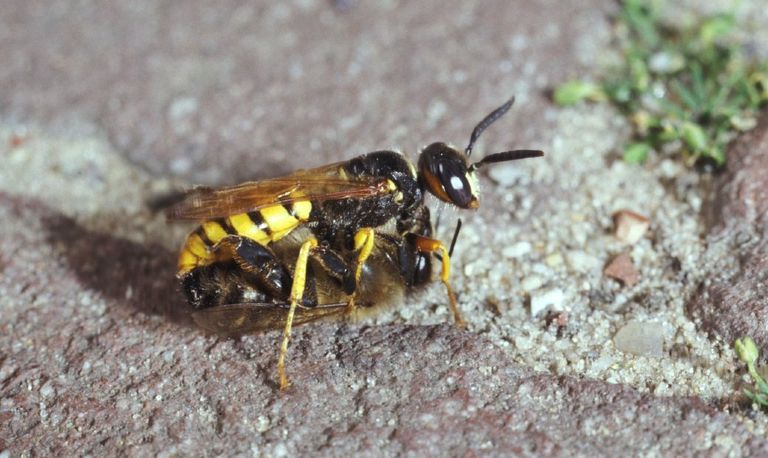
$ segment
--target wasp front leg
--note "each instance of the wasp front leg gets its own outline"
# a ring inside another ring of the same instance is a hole
[[[354,279],[355,291],[357,291],[359,286],[362,275],[363,267],[366,261],[370,256],[373,250],[376,236],[374,228],[361,228],[354,234],[354,249],[357,253],[357,257],[355,263]],[[348,304],[348,313],[352,313],[356,310],[355,295],[353,292]]]
[[[448,296],[451,309],[457,326],[462,327],[466,326],[459,312],[455,295],[449,282],[450,272],[450,259],[448,249],[438,240],[415,234],[408,234],[407,238],[420,253],[440,253],[442,268],[440,278],[446,289]]]

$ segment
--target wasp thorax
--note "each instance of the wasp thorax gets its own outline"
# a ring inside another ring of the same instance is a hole
[[[441,142],[431,144],[422,150],[419,158],[418,167],[425,189],[440,199],[463,209],[477,208],[479,203],[476,193],[475,178],[474,171],[470,170],[468,161],[464,153],[451,146]]]

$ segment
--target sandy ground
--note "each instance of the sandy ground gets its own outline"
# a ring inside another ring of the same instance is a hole
[[[556,71],[536,60],[527,65],[501,60],[494,71],[499,76],[513,68],[523,74],[511,88],[518,98],[512,113],[492,128],[475,149],[478,156],[505,148],[541,148],[547,157],[489,168],[482,176],[482,208],[473,215],[442,207],[442,238],[449,239],[455,217],[463,217],[465,225],[453,256],[453,284],[470,333],[485,338],[526,371],[558,377],[567,376],[618,384],[655,397],[698,397],[713,405],[737,392],[745,379],[729,343],[704,333],[685,313],[685,306],[708,272],[701,267],[716,262],[725,269],[736,267],[705,247],[706,228],[700,216],[710,178],[688,169],[673,159],[655,156],[644,166],[627,165],[616,152],[630,131],[618,113],[605,106],[552,107],[540,93],[550,85],[604,58],[595,53],[610,41],[608,22],[598,19],[588,33],[573,41],[574,61]],[[41,206],[62,220],[52,227],[66,234],[68,225],[89,233],[95,241],[105,234],[131,247],[141,247],[142,260],[166,274],[188,227],[170,226],[146,204],[164,194],[196,182],[228,183],[232,176],[269,174],[244,161],[241,170],[228,159],[248,157],[243,146],[217,154],[208,149],[242,141],[226,130],[240,127],[209,125],[201,106],[217,112],[227,109],[211,102],[214,92],[209,85],[199,99],[178,95],[164,107],[169,138],[163,140],[150,119],[141,127],[142,109],[131,115],[105,108],[101,117],[86,103],[61,118],[40,115],[51,101],[19,95],[7,97],[0,129],[0,195],[23,202],[6,213],[27,222],[27,208]],[[458,82],[461,91],[482,95],[457,104],[450,88],[417,98],[421,105],[403,108],[416,89],[386,96],[366,87],[357,87],[356,98],[364,107],[350,108],[344,99],[332,108],[345,111],[330,118],[323,115],[321,102],[308,102],[295,117],[302,133],[292,134],[290,122],[244,127],[255,139],[254,149],[268,152],[258,158],[284,171],[306,162],[285,152],[293,144],[306,144],[313,161],[349,156],[352,151],[397,145],[409,152],[437,137],[462,145],[476,121],[502,99],[491,82],[472,92],[463,80],[479,81],[479,75],[461,68],[437,76],[443,87]],[[185,348],[163,350],[168,363],[189,348],[209,347],[229,355],[276,352],[276,336],[244,338],[240,343],[222,342],[154,312],[172,308],[178,300],[169,275],[144,292],[129,282],[99,289],[79,277],[62,304],[52,288],[34,287],[34,301],[18,282],[35,272],[44,276],[67,270],[64,241],[36,252],[13,243],[22,235],[6,241],[0,266],[14,266],[5,270],[0,306],[15,337],[36,331],[53,332],[50,324],[40,324],[50,307],[74,308],[74,319],[85,315],[97,336],[105,324],[125,319],[130,327],[139,324],[146,339],[157,339],[146,333],[181,326]],[[424,326],[452,321],[440,283],[435,283],[403,304],[341,328],[342,332],[367,332],[368,326]],[[634,245],[622,242],[613,235],[612,213],[624,208],[647,216],[652,224],[646,235]],[[620,253],[628,253],[641,276],[631,288],[603,275],[604,264]],[[4,341],[0,378],[6,390],[18,367],[12,358],[25,349],[25,340]],[[766,14],[752,14],[760,2],[746,2],[738,12],[746,30],[768,31]],[[763,436],[768,424],[763,413],[737,413],[732,418],[753,436]],[[311,1],[269,12],[274,15],[323,8]],[[647,336],[639,342],[619,345],[615,336],[623,329]],[[43,398],[56,396],[51,384],[42,379],[28,385]],[[507,45],[524,53],[531,46],[524,33],[509,37]],[[286,65],[300,83],[313,58]],[[181,140],[188,132],[210,130],[222,135],[208,143],[204,133],[193,134],[195,147]],[[266,104],[262,100],[243,123],[262,121]],[[287,446],[272,441],[268,455],[295,450],[286,436]],[[347,65],[370,62],[363,45]],[[120,306],[137,298],[159,302],[132,309]],[[268,431],[276,420],[256,418],[254,429]],[[280,85],[271,85],[265,96],[270,102],[281,98]],[[580,13],[579,24],[590,24],[603,13]],[[210,71],[225,72],[220,55]],[[348,69],[376,81],[368,69]],[[80,367],[90,371],[97,362],[88,358]],[[546,33],[563,40],[555,24]],[[308,96],[324,88],[307,83]],[[501,369],[490,364],[484,368],[489,374]],[[176,82],[179,87],[194,87],[194,82]],[[321,119],[319,127],[300,128]],[[77,249],[99,251],[85,243]],[[451,17],[461,26],[464,14]],[[151,99],[155,86],[142,93]],[[257,135],[271,128],[274,136]],[[484,19],[493,13],[473,12]],[[13,402],[3,400],[7,412]],[[206,74],[186,69],[202,78]],[[282,46],[293,46],[290,37]]]

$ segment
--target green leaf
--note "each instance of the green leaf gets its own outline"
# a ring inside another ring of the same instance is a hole
[[[711,44],[720,39],[730,34],[734,27],[735,23],[735,16],[728,14],[721,14],[707,19],[701,26],[699,30],[699,39],[705,44]]]
[[[632,121],[634,143],[625,146],[623,156],[630,163],[643,163],[652,149],[676,152],[682,161],[692,166],[700,158],[712,159],[720,166],[724,165],[727,145],[738,133],[754,127],[758,110],[768,104],[768,62],[756,62],[744,45],[731,39],[737,23],[734,14],[715,15],[681,27],[661,21],[662,0],[621,0],[616,29],[624,62],[609,77],[596,84],[580,82],[568,82],[555,91],[554,100],[561,105],[571,105],[583,100],[608,100]]]
[[[718,167],[723,166],[726,161],[726,157],[723,148],[717,146],[713,146],[706,151],[706,156],[707,156],[713,159]]]
[[[647,90],[650,84],[651,79],[650,74],[646,65],[645,60],[638,58],[629,59],[629,64],[632,81],[632,88],[638,91],[642,92]]]
[[[649,144],[640,142],[636,142],[638,143],[633,143],[627,146],[624,151],[623,158],[626,162],[634,164],[641,164],[645,162],[652,148]]]
[[[706,150],[708,143],[708,138],[703,128],[698,124],[691,122],[684,122],[681,127],[681,137],[686,144],[695,152],[702,152]]]
[[[697,111],[700,106],[699,102],[696,97],[695,93],[687,87],[682,82],[678,80],[673,80],[671,85],[675,92],[679,97],[686,107],[688,109],[692,111]]]
[[[560,85],[554,92],[554,101],[561,106],[570,106],[585,100],[599,100],[604,98],[602,89],[598,86],[592,83],[575,80]]]
[[[640,0],[626,0],[623,5],[623,9],[621,15],[632,31],[636,34],[646,47],[651,48],[656,47],[660,40],[660,35],[655,23],[655,12],[653,8],[652,2]]]
[[[734,346],[736,353],[740,360],[746,364],[754,364],[759,357],[759,352],[755,343],[751,337],[746,336],[740,339],[736,339]]]

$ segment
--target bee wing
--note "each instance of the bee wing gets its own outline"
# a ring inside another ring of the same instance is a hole
[[[264,180],[248,182],[233,186],[215,189],[203,187],[193,189],[182,201],[166,210],[166,216],[173,220],[204,220],[223,217],[236,214],[245,213],[276,204],[288,204],[299,200],[312,201],[338,200],[355,197],[359,198],[376,196],[391,192],[385,179],[372,177],[343,177],[339,172],[342,162],[318,168],[298,171],[292,175]]]
[[[258,303],[238,303],[214,307],[197,311],[192,313],[193,320],[202,328],[215,333],[227,335],[237,335],[275,329],[283,329],[290,306],[290,304]],[[313,307],[296,307],[292,326],[296,326],[324,318],[343,314],[347,306],[345,303],[321,305]]]

